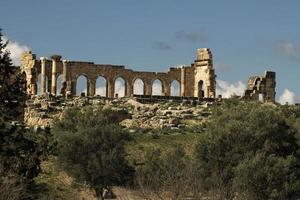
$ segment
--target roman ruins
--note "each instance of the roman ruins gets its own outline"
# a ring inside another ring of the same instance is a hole
[[[128,69],[121,65],[99,64],[95,64],[91,62],[74,61],[62,60],[60,55],[53,55],[49,58],[43,57],[37,59],[35,54],[28,52],[23,53],[21,60],[21,65],[22,71],[26,73],[27,87],[27,92],[31,95],[43,95],[48,93],[54,96],[59,94],[72,96],[76,95],[77,79],[81,76],[86,77],[87,83],[86,96],[96,96],[96,84],[97,78],[102,77],[105,81],[105,86],[106,92],[105,97],[110,98],[115,98],[119,96],[116,92],[115,83],[118,78],[124,79],[125,91],[124,96],[128,97],[135,95],[134,90],[135,81],[139,80],[143,88],[142,95],[153,95],[153,85],[156,80],[161,83],[161,96],[171,96],[171,86],[174,82],[178,84],[180,92],[176,96],[184,97],[205,98],[216,98],[216,79],[215,70],[213,67],[213,60],[211,51],[207,48],[202,48],[197,50],[196,60],[189,66],[185,66],[173,68],[169,68],[169,72],[153,72],[135,71]],[[244,95],[248,98],[258,98],[258,94],[262,94],[265,101],[275,101],[275,72],[268,72],[265,77],[257,77],[249,80],[248,88]],[[61,84],[58,83],[58,76],[62,76]],[[56,87],[61,86],[61,88]]]

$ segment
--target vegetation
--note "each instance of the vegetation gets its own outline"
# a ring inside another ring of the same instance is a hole
[[[23,76],[17,73],[17,69],[13,67],[9,56],[9,52],[5,50],[7,43],[4,43],[0,30],[0,134],[0,193],[0,199],[33,199],[34,177],[36,177],[40,171],[40,166],[41,160],[47,157],[47,146],[45,138],[47,136],[38,133],[33,134],[32,130],[26,128],[17,122],[12,123],[12,120],[17,120],[20,114],[20,109],[23,108],[26,96]]]
[[[33,130],[16,121],[24,107],[26,96],[24,85],[24,75],[16,73],[18,69],[13,67],[0,31],[0,195],[0,200],[9,199],[78,199],[82,197],[76,194],[84,188],[87,192],[84,197],[89,199],[93,195],[90,188],[94,190],[98,198],[103,199],[106,191],[111,191],[111,187],[118,186],[132,186],[142,194],[142,198],[151,199],[182,199],[186,198],[237,199],[299,199],[300,195],[300,107],[294,106],[270,104],[232,99],[212,108],[203,111],[202,115],[213,114],[200,123],[196,120],[186,119],[180,121],[185,124],[194,125],[186,128],[142,129],[138,127],[131,135],[118,123],[131,115],[134,109],[120,106],[115,111],[91,106],[80,108],[74,107],[64,111],[63,115],[55,121],[51,130]],[[162,106],[178,106],[173,101]]]
[[[110,190],[111,186],[131,184],[134,171],[133,168],[128,165],[126,159],[125,160],[126,154],[124,148],[125,142],[130,140],[128,133],[119,125],[116,122],[118,118],[112,110],[107,110],[97,111],[90,107],[83,108],[85,109],[73,108],[66,111],[62,119],[55,122],[53,128],[53,133],[57,142],[57,156],[59,161],[65,170],[76,178],[77,181],[87,183],[94,188],[98,197],[103,199],[104,190]]]
[[[207,131],[201,138],[196,150],[196,158],[200,166],[201,177],[206,190],[211,191],[218,196],[228,199],[236,198],[243,199],[297,199],[300,194],[300,167],[299,146],[297,143],[297,132],[288,119],[284,112],[286,108],[275,107],[272,105],[266,105],[255,102],[245,102],[233,101],[226,103],[215,109],[208,125]]]
[[[12,62],[10,58],[10,52],[6,50],[6,45],[7,47],[8,41],[4,43],[2,35],[0,28],[0,95],[0,107],[3,120],[14,120],[18,118],[21,113],[21,109],[23,109],[26,98],[25,81],[24,74],[16,73],[18,68],[12,66]]]
[[[153,149],[146,152],[143,164],[137,167],[136,178],[136,183],[138,187],[144,198],[157,199],[183,199],[190,196],[199,199],[201,196],[201,185],[198,174],[196,166],[191,157],[186,155],[184,150],[181,145],[173,148],[169,151],[164,154],[161,153],[160,149]]]

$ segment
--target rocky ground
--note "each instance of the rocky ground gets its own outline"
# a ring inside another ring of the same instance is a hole
[[[61,97],[51,98],[47,98],[36,96],[27,101],[27,107],[25,110],[25,123],[29,126],[50,127],[55,118],[59,118],[65,109],[75,106],[81,107],[91,105],[99,106],[100,109],[110,108],[114,110],[124,110],[129,113],[129,117],[121,122],[121,124],[133,132],[137,129],[152,129],[161,128],[180,129],[184,128],[205,122],[205,121],[210,114],[209,108],[207,108],[213,104],[209,103],[204,103],[199,105],[195,105],[191,102],[179,103],[173,102],[172,100],[164,101],[157,103],[146,103],[148,104],[140,103],[136,98],[123,98],[111,100],[107,100],[99,98],[77,97],[66,99]]]

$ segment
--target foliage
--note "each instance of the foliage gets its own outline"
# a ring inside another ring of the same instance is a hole
[[[26,99],[25,84],[23,74],[18,74],[18,69],[12,66],[9,52],[5,48],[7,44],[3,42],[3,38],[0,29],[0,178],[1,198],[6,199],[32,199],[32,190],[34,186],[34,179],[40,171],[40,164],[41,160],[46,158],[48,153],[45,148],[46,144],[46,135],[42,133],[33,133],[33,131],[25,127],[24,125],[17,122],[13,123],[9,121],[20,119],[20,115],[24,107],[24,103]]]
[[[22,195],[25,200],[25,192],[30,198],[34,187],[34,178],[39,174],[40,170],[40,164],[42,160],[47,158],[48,152],[47,133],[45,132],[33,133],[33,131],[24,127],[23,125],[19,124],[11,124],[4,122],[0,120],[0,133],[1,131],[0,140],[0,171],[1,179],[0,183],[2,188],[6,188],[9,187],[13,190],[17,190]],[[5,191],[10,193],[7,189]]]
[[[37,199],[49,199],[53,200],[56,199],[63,200],[67,200],[71,199],[74,200],[91,199],[95,199],[94,196],[95,196],[94,191],[84,184],[80,184],[77,182],[64,171],[57,162],[57,158],[50,155],[47,161],[41,162],[41,167],[42,171],[35,179],[35,190],[36,190],[34,198]]]
[[[203,134],[196,149],[196,157],[200,165],[202,181],[207,190],[217,194],[224,198],[232,199],[236,195],[242,199],[295,199],[300,193],[300,168],[299,145],[297,144],[296,131],[293,126],[289,125],[286,117],[280,108],[270,105],[261,104],[256,102],[243,102],[234,100],[225,103],[215,109],[207,128],[207,132]]]
[[[136,175],[136,182],[138,186],[143,194],[145,198],[164,199],[182,199],[191,196],[195,198],[201,195],[201,191],[196,169],[194,164],[190,158],[186,156],[184,151],[181,146],[177,146],[170,151],[165,154],[161,153],[160,149],[153,149],[146,152],[143,164],[138,167]]]
[[[109,189],[110,186],[127,184],[131,182],[134,170],[127,164],[124,146],[125,142],[130,140],[128,133],[124,130],[116,122],[118,118],[112,110],[95,110],[91,107],[86,107],[82,109],[75,107],[65,111],[63,118],[55,122],[52,130],[57,142],[57,156],[63,167],[80,182],[85,182],[95,189],[98,197],[101,197],[104,189]]]
[[[25,83],[25,79],[24,74],[18,73],[18,68],[13,66],[10,57],[10,52],[5,49],[8,43],[3,41],[2,33],[0,28],[0,105],[1,111],[5,120],[13,120],[18,118],[20,114],[20,110],[23,109],[24,104],[26,97]]]

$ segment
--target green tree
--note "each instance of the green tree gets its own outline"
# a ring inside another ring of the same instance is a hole
[[[52,130],[57,142],[57,156],[63,167],[80,182],[88,183],[92,187],[95,189],[98,198],[103,198],[103,191],[106,189],[110,190],[110,186],[129,184],[132,180],[134,171],[132,167],[129,166],[125,158],[126,154],[124,147],[125,142],[130,140],[129,134],[114,120],[118,118],[114,112],[110,110],[97,110],[90,107],[82,108],[72,108],[65,111],[61,119],[55,122]]]
[[[10,52],[6,48],[8,41],[4,42],[2,34],[0,28],[0,107],[2,110],[3,115],[1,116],[6,120],[12,120],[19,119],[20,114],[22,114],[22,110],[27,96],[25,88],[26,86],[25,75],[20,73],[20,68],[12,66],[12,62],[10,58]]]
[[[32,199],[32,190],[34,186],[34,177],[36,177],[40,170],[40,163],[42,159],[46,158],[48,152],[43,149],[47,146],[44,134],[33,133],[33,131],[27,128],[23,124],[17,123],[12,123],[11,120],[16,120],[21,113],[26,99],[26,94],[24,86],[23,75],[18,74],[18,68],[12,66],[9,52],[5,48],[8,42],[4,43],[0,29],[0,178],[1,198],[6,199]]]
[[[147,151],[145,155],[144,161],[142,165],[138,166],[136,173],[136,183],[146,199],[150,198],[159,199],[183,199],[189,197],[200,199],[201,195],[201,184],[200,184],[196,166],[191,158],[185,154],[184,149],[180,146],[176,146],[167,152],[163,153],[158,149],[152,149]]]
[[[238,195],[243,199],[293,199],[300,195],[300,167],[299,146],[297,143],[295,128],[288,123],[285,115],[280,108],[273,105],[267,105],[254,102],[242,102],[234,100],[226,103],[214,109],[212,116],[207,128],[207,132],[203,134],[196,149],[196,157],[199,162],[202,179],[207,190],[218,195],[222,198],[230,199]]]

